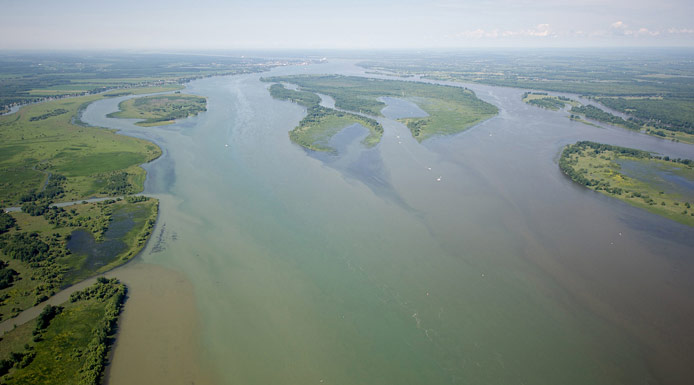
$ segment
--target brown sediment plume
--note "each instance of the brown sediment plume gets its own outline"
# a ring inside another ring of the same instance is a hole
[[[198,318],[191,283],[181,274],[160,266],[143,263],[136,263],[119,270],[115,275],[128,286],[129,294],[119,325],[119,331],[111,363],[106,374],[106,383],[110,385],[131,384],[193,384],[199,385],[214,384],[207,371],[203,371],[199,357],[200,348],[198,332]]]

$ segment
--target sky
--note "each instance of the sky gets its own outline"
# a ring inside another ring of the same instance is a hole
[[[122,0],[118,1],[88,0],[0,0],[0,49],[177,49],[418,49],[500,47],[539,47],[694,46],[694,0],[485,0],[467,1],[445,0],[321,0],[265,0],[243,1],[201,0]]]

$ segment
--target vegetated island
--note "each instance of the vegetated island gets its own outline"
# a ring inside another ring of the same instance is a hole
[[[282,100],[289,100],[307,108],[307,116],[300,121],[299,125],[289,132],[289,137],[293,142],[313,151],[335,152],[335,151],[328,143],[331,137],[344,128],[353,124],[359,124],[369,130],[369,134],[362,142],[368,147],[376,145],[381,139],[383,132],[383,127],[376,120],[363,116],[320,106],[320,97],[312,92],[289,90],[281,84],[272,84],[269,91],[273,97]]]
[[[477,98],[473,91],[466,88],[423,83],[369,78],[352,76],[330,75],[296,75],[298,76],[274,77],[264,80],[272,82],[284,82],[298,85],[302,92],[311,92],[329,95],[334,99],[336,108],[363,115],[382,116],[381,110],[387,105],[378,99],[385,96],[405,99],[416,104],[430,116],[422,118],[406,118],[400,119],[410,130],[414,138],[420,142],[432,136],[458,133],[496,115],[499,111],[496,107]]]
[[[645,151],[586,141],[582,141],[565,147],[562,152],[559,162],[560,169],[574,181],[596,191],[615,198],[686,225],[694,226],[694,212],[691,207],[694,197],[694,192],[680,181],[685,181],[690,184],[694,182],[694,161],[687,159],[674,159],[657,156]]]
[[[561,96],[551,96],[547,93],[541,92],[525,92],[522,97],[522,100],[526,103],[539,107],[556,111],[565,108],[567,104],[574,106],[580,104],[574,100],[567,97]]]
[[[3,335],[0,347],[0,380],[4,384],[64,384],[97,385],[101,383],[107,361],[107,357],[117,326],[117,321],[126,297],[127,288],[117,280],[100,277],[94,285],[72,294],[69,301],[59,306],[47,305],[34,322],[28,322]]]
[[[129,99],[122,101],[119,105],[119,111],[107,115],[108,117],[119,118],[144,119],[134,124],[145,127],[172,124],[176,120],[194,116],[201,112],[206,111],[206,98],[198,96],[185,94],[175,93],[177,94],[147,96]]]

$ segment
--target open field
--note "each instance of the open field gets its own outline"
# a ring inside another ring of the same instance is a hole
[[[590,142],[579,142],[564,148],[559,163],[561,170],[576,182],[601,193],[621,200],[630,204],[690,226],[694,226],[694,211],[691,206],[694,202],[694,191],[678,184],[677,179],[694,182],[694,162],[687,160],[672,160],[668,158],[661,158],[644,151]]]
[[[77,125],[74,118],[89,103],[113,95],[107,93],[52,101],[25,106],[16,113],[0,117],[0,207],[16,205],[27,195],[41,192],[50,175],[61,175],[65,177],[62,194],[54,200],[70,201],[96,196],[109,196],[142,191],[145,172],[139,165],[157,158],[162,152],[157,146],[147,141],[117,134],[111,130]],[[142,88],[124,91],[133,94],[155,92],[168,88]],[[175,85],[170,90],[179,88]]]
[[[100,384],[106,362],[107,355],[117,326],[117,322],[126,294],[126,287],[116,280],[99,279],[94,285],[72,295],[70,301],[60,306],[47,306],[35,322],[29,322],[5,334],[0,342],[0,378],[3,384],[37,384],[41,383],[60,384]]]
[[[267,81],[295,83],[304,91],[315,92],[328,95],[335,99],[335,106],[341,109],[376,116],[382,116],[381,111],[386,105],[379,98],[385,96],[399,97],[411,101],[428,113],[428,117],[401,119],[408,127],[415,138],[420,141],[435,135],[458,133],[497,114],[497,108],[477,98],[473,92],[464,88],[434,85],[421,83],[364,78],[358,77],[329,75],[331,76],[297,76],[268,78]]]
[[[176,119],[182,119],[190,116],[194,116],[201,112],[206,111],[206,98],[193,95],[177,94],[170,95],[155,95],[129,99],[124,101],[119,104],[120,111],[109,114],[109,117],[120,118],[143,119],[135,124],[142,126],[154,126],[170,124],[174,123]]]
[[[0,320],[6,319],[46,299],[62,288],[99,273],[109,270],[130,260],[141,250],[149,236],[157,215],[158,200],[149,198],[135,197],[120,201],[108,201],[75,205],[62,208],[51,208],[41,215],[33,216],[24,212],[5,213],[15,220],[16,225],[0,236],[0,260],[15,272],[10,284],[0,289]]]

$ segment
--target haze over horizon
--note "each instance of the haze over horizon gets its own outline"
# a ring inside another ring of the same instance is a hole
[[[60,2],[30,1],[9,1],[4,3],[0,21],[0,30],[6,38],[0,42],[0,49],[335,49],[522,47],[584,47],[645,46],[694,47],[694,2],[683,0],[668,0],[657,2],[650,0],[584,0],[576,1],[522,0],[458,1],[442,0],[431,2],[408,0],[293,1],[261,0],[252,3],[236,1],[204,0],[193,2],[189,0],[96,2],[68,0]]]

